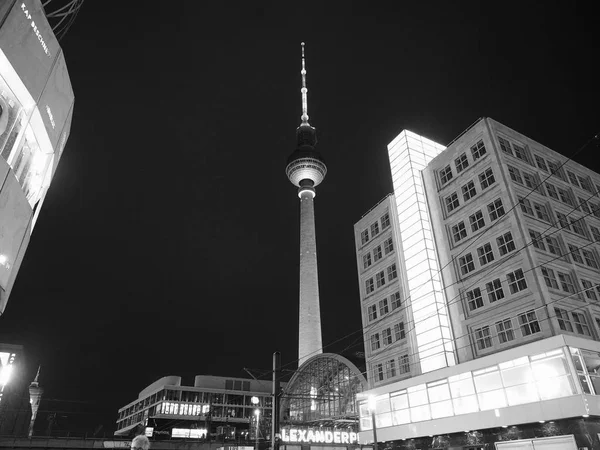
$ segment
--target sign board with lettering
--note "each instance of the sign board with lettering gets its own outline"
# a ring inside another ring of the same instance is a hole
[[[319,429],[305,429],[290,428],[281,430],[281,441],[287,443],[317,443],[350,444],[358,444],[358,433],[338,430],[328,431],[323,431]]]

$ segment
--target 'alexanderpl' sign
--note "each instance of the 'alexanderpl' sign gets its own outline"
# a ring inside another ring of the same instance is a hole
[[[358,443],[358,434],[354,432],[338,431],[325,431],[310,429],[298,429],[290,428],[290,429],[281,429],[281,441],[286,442],[324,443],[347,444],[354,444]]]

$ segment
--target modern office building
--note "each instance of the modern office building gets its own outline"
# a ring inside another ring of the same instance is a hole
[[[0,315],[4,311],[39,213],[69,135],[74,98],[63,53],[49,25],[39,0],[8,1],[0,3]]]
[[[398,278],[407,286],[400,299],[399,312],[378,309],[380,301],[388,295],[382,290],[368,295],[370,277],[381,271],[365,272],[365,255],[379,244],[362,243],[367,230],[372,239],[371,223],[385,207],[379,205],[355,226],[365,339],[371,386],[376,386],[361,399],[361,430],[372,430],[371,411],[374,407],[378,440],[398,440],[399,448],[410,448],[401,439],[417,439],[421,448],[443,448],[467,446],[478,449],[493,442],[500,448],[600,448],[596,434],[600,409],[600,385],[595,379],[600,361],[600,279],[598,246],[600,239],[600,175],[487,117],[476,122],[446,148],[406,130],[388,145],[399,233],[391,222],[389,235],[398,237],[394,248],[401,249]],[[415,337],[409,357],[411,379],[378,365],[404,356],[409,345],[387,337],[391,325],[400,313],[412,317],[413,324],[404,332]],[[370,347],[373,333],[380,332],[381,346]],[[379,318],[368,321],[376,304]],[[369,409],[366,399],[372,395],[376,405]],[[372,433],[361,433],[367,442]],[[542,425],[539,421],[553,422],[553,426]]]

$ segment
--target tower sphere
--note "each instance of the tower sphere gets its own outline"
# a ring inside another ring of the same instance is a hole
[[[298,146],[288,159],[286,169],[286,174],[291,183],[300,188],[302,181],[307,180],[308,182],[302,183],[304,187],[307,184],[315,187],[323,181],[327,172],[327,168],[320,151],[314,149],[316,142],[316,130],[310,126],[302,125],[297,129]]]

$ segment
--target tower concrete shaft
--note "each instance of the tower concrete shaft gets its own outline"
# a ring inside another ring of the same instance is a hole
[[[300,273],[299,296],[299,366],[312,356],[322,353],[322,344],[318,276],[316,238],[314,212],[314,191],[303,189],[300,193]]]

